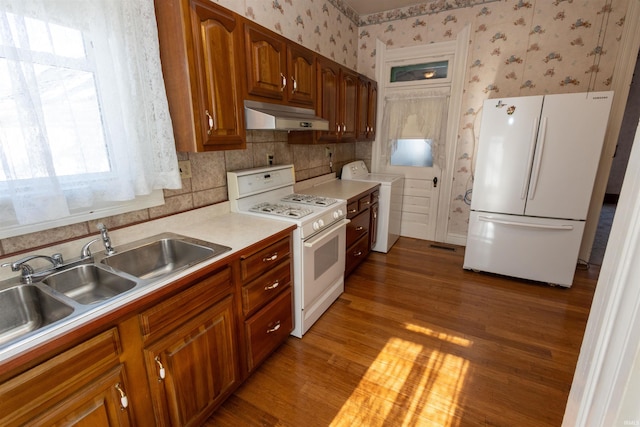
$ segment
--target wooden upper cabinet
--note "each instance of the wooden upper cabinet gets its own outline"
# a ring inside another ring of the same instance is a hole
[[[286,43],[284,39],[256,25],[246,22],[244,26],[245,49],[247,68],[247,89],[249,94],[279,100],[284,100],[287,83],[286,58]]]
[[[228,149],[245,148],[245,138],[242,77],[244,73],[242,35],[238,17],[233,13],[207,0],[172,0],[155,2],[161,57],[169,107],[173,124],[177,150],[195,152]]]
[[[307,49],[289,41],[283,37],[247,21],[244,25],[245,50],[247,69],[247,92],[250,98],[258,100],[274,100],[298,105],[310,108],[314,108],[316,84],[315,54]]]
[[[358,87],[359,81],[358,74],[345,68],[341,68],[341,72],[339,98],[340,104],[339,108],[340,114],[340,124],[339,131],[341,141],[348,142],[356,140],[356,134],[358,118]]]
[[[332,61],[322,58],[318,58],[318,80],[317,113],[329,121],[329,130],[318,132],[316,136],[316,142],[349,142],[355,140],[358,120],[358,74]]]
[[[305,108],[315,108],[316,92],[316,56],[314,52],[297,45],[289,44],[287,48],[287,58],[288,76],[287,95],[289,103],[299,104]]]
[[[360,75],[358,89],[358,115],[357,140],[362,141],[373,141],[375,138],[375,132],[377,113],[377,82]]]

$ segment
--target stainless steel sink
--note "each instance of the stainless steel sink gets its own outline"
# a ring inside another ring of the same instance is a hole
[[[123,293],[133,288],[137,283],[134,281],[91,264],[78,266],[49,276],[42,282],[55,290],[62,293],[79,303],[87,305],[106,300]]]
[[[20,337],[73,314],[73,308],[43,291],[34,285],[18,285],[0,291],[0,345]]]
[[[133,247],[118,248],[118,252],[99,261],[119,271],[121,271],[141,279],[156,279],[194,265],[207,259],[232,249],[228,247],[168,233],[143,240]]]

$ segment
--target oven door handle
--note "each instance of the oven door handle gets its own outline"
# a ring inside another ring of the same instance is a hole
[[[305,247],[312,248],[319,242],[324,239],[327,235],[336,231],[340,228],[345,226],[351,221],[348,219],[343,219],[333,225],[329,228],[321,231],[314,240],[305,241],[304,244]]]

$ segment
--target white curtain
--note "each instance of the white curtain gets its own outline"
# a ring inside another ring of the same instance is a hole
[[[0,224],[27,224],[57,219],[78,211],[129,200],[161,188],[178,189],[181,184],[161,68],[153,0],[0,0]]]
[[[388,162],[394,149],[398,139],[409,138],[416,138],[429,140],[431,144],[431,150],[434,164],[442,167],[446,164],[444,143],[446,127],[449,95],[448,90],[440,90],[436,89],[427,91],[397,92],[385,96],[383,121],[382,122],[382,132],[383,136],[380,155],[383,162]]]

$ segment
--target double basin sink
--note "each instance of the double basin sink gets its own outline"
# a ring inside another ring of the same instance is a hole
[[[40,282],[31,284],[18,283],[17,279],[4,284],[0,289],[0,350],[12,343],[19,342],[87,312],[118,297],[124,297],[128,291],[152,284],[173,274],[228,251],[232,248],[171,233],[165,233],[116,248],[117,252],[111,256],[99,255],[86,259],[60,271],[54,271]]]

